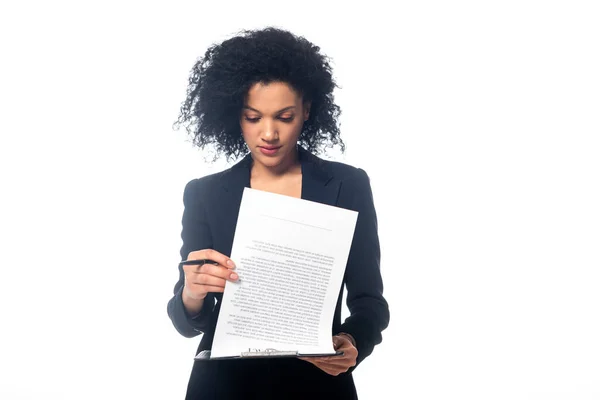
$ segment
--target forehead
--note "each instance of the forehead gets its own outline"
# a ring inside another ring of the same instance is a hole
[[[282,82],[273,82],[266,84],[259,82],[250,87],[247,96],[245,105],[264,112],[275,111],[285,107],[294,106],[301,104],[302,98],[289,84]]]

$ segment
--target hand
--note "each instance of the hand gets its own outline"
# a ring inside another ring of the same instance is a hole
[[[350,368],[356,365],[356,361],[358,352],[348,337],[344,335],[333,336],[334,347],[336,351],[343,351],[345,355],[341,356],[309,357],[298,357],[301,359],[309,362],[316,366],[328,374],[336,376],[347,371]]]
[[[185,276],[185,283],[183,291],[184,296],[196,301],[200,301],[204,299],[209,292],[223,292],[226,280],[235,281],[238,279],[238,275],[232,271],[235,267],[234,262],[224,255],[212,249],[206,249],[190,252],[187,259],[192,260],[202,259],[211,260],[219,264],[217,265],[208,263],[201,265],[184,265],[183,268]]]

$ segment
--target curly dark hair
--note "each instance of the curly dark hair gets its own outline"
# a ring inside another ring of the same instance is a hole
[[[337,86],[333,78],[328,56],[320,54],[320,48],[304,38],[274,27],[258,30],[243,30],[236,36],[209,47],[204,56],[198,59],[190,73],[186,99],[181,105],[179,117],[174,124],[174,128],[184,125],[194,144],[202,149],[211,144],[216,152],[215,159],[223,153],[228,159],[240,157],[248,151],[240,130],[240,117],[248,91],[255,83],[286,82],[301,95],[304,102],[311,101],[309,118],[304,124],[298,140],[300,145],[316,155],[326,147],[340,146],[342,152],[346,149],[340,137],[339,123],[340,107],[334,103],[333,91]]]

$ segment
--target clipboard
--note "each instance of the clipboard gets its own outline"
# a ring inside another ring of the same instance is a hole
[[[344,355],[344,351],[338,351],[334,353],[309,354],[305,353],[300,353],[297,351],[284,351],[270,350],[266,351],[244,352],[237,356],[213,357],[211,359],[211,350],[203,350],[194,357],[195,361],[227,360],[234,359],[278,358],[287,358],[310,357],[327,357],[340,356]]]

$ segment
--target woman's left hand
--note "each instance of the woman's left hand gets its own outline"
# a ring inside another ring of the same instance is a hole
[[[350,368],[356,365],[356,361],[358,352],[348,337],[344,335],[333,336],[334,349],[337,351],[342,351],[345,353],[341,356],[309,357],[298,357],[301,359],[310,362],[328,374],[336,376],[347,371]]]

